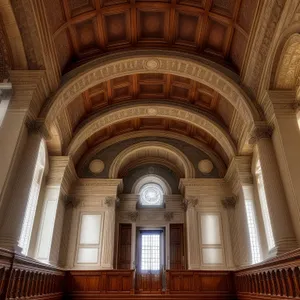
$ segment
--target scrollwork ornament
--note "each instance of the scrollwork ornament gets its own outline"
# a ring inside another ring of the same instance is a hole
[[[192,198],[185,199],[184,202],[185,205],[187,210],[191,208],[195,208],[195,207],[198,203],[198,199],[196,197],[192,197]]]

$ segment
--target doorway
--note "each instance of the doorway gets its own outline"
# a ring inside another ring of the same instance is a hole
[[[137,292],[144,293],[160,293],[163,289],[163,276],[165,268],[165,232],[164,228],[150,228],[152,229],[144,228],[137,228],[136,261],[137,261],[136,288]]]

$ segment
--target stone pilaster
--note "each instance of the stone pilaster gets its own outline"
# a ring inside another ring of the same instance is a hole
[[[184,200],[184,203],[186,207],[186,216],[187,234],[187,238],[188,260],[188,269],[198,269],[201,264],[200,257],[200,251],[196,250],[200,248],[199,237],[199,233],[197,216],[197,212],[194,207],[198,204],[198,199],[194,198],[189,198]]]
[[[263,180],[266,197],[275,243],[274,253],[278,255],[293,249],[297,247],[297,244],[293,227],[288,207],[285,193],[277,160],[271,137],[273,131],[269,126],[263,125],[259,125],[254,127],[251,140],[255,145],[260,161]]]
[[[18,243],[22,227],[23,220],[24,218],[33,178],[40,145],[42,138],[41,134],[38,132],[29,132],[26,145],[21,158],[21,162],[20,162],[10,198],[6,206],[0,229],[0,246],[11,250],[18,251],[22,250],[18,247]]]
[[[106,207],[104,224],[103,241],[103,251],[101,259],[101,263],[102,267],[110,269],[113,269],[114,247],[115,235],[114,237],[115,229],[116,206],[119,198],[112,196],[107,196],[104,202]]]
[[[248,225],[247,221],[246,202],[248,200],[254,201],[254,199],[248,199],[250,195],[248,192],[249,189],[253,190],[253,178],[251,172],[251,164],[252,158],[249,156],[237,156],[232,161],[226,174],[225,179],[232,187],[232,191],[235,196],[227,198],[222,201],[223,206],[227,208],[229,223],[231,234],[231,240],[233,251],[234,262],[236,266],[246,266],[252,264],[252,257],[250,239]]]
[[[266,113],[269,123],[272,124],[273,130],[272,139],[282,179],[288,203],[289,208],[298,242],[300,244],[300,188],[299,181],[300,159],[299,161],[300,145],[299,118],[300,116],[299,106],[299,101],[296,101],[295,91],[269,91],[265,96],[264,100],[266,108]]]
[[[36,258],[42,260],[49,262],[54,265],[57,265],[59,257],[59,252],[62,233],[65,213],[65,195],[67,194],[72,183],[77,178],[71,157],[65,156],[54,156],[49,158],[49,170],[47,178],[43,211],[39,226],[40,230],[38,238],[36,253]],[[45,220],[49,219],[54,220],[52,224],[46,224]]]

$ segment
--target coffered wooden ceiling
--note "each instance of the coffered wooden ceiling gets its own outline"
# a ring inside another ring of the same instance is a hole
[[[204,56],[235,68],[237,72],[241,69],[250,31],[255,16],[258,0],[150,0],[146,1],[140,0],[44,0],[48,21],[54,40],[61,69],[65,71],[79,64],[99,56],[119,50],[139,48],[175,49]]]
[[[90,114],[115,104],[138,101],[144,101],[149,104],[149,98],[153,101],[161,99],[167,99],[175,102],[188,104],[196,108],[205,110],[210,112],[220,119],[221,122],[228,127],[230,123],[234,110],[233,106],[212,89],[206,86],[187,78],[180,77],[167,74],[142,74],[138,75],[124,76],[103,83],[85,91],[82,95],[70,104],[67,109],[72,127],[74,130],[80,121],[85,119]]]
[[[172,132],[181,134],[194,139],[205,144],[211,149],[218,153],[225,163],[228,163],[228,159],[227,156],[219,144],[214,137],[202,130],[194,126],[187,123],[176,120],[171,120],[159,118],[135,118],[130,120],[118,123],[114,125],[106,127],[95,134],[86,141],[88,149],[96,146],[110,139],[115,137],[126,133],[130,133],[139,131],[154,130],[165,131],[166,138],[168,136],[168,132]]]

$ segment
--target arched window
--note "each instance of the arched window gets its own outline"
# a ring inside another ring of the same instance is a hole
[[[29,194],[29,198],[28,200],[22,227],[21,236],[20,235],[19,245],[22,249],[22,254],[27,255],[30,243],[31,236],[37,205],[42,181],[45,167],[45,145],[43,139],[40,144],[38,155],[36,163],[32,182]]]
[[[162,206],[163,204],[163,198],[164,192],[162,188],[158,183],[151,182],[143,185],[140,190],[140,205],[145,206]]]
[[[260,161],[258,159],[256,166],[256,178],[257,186],[262,213],[263,219],[266,235],[267,242],[269,251],[275,247],[275,243],[273,233],[270,217],[265,191]]]

